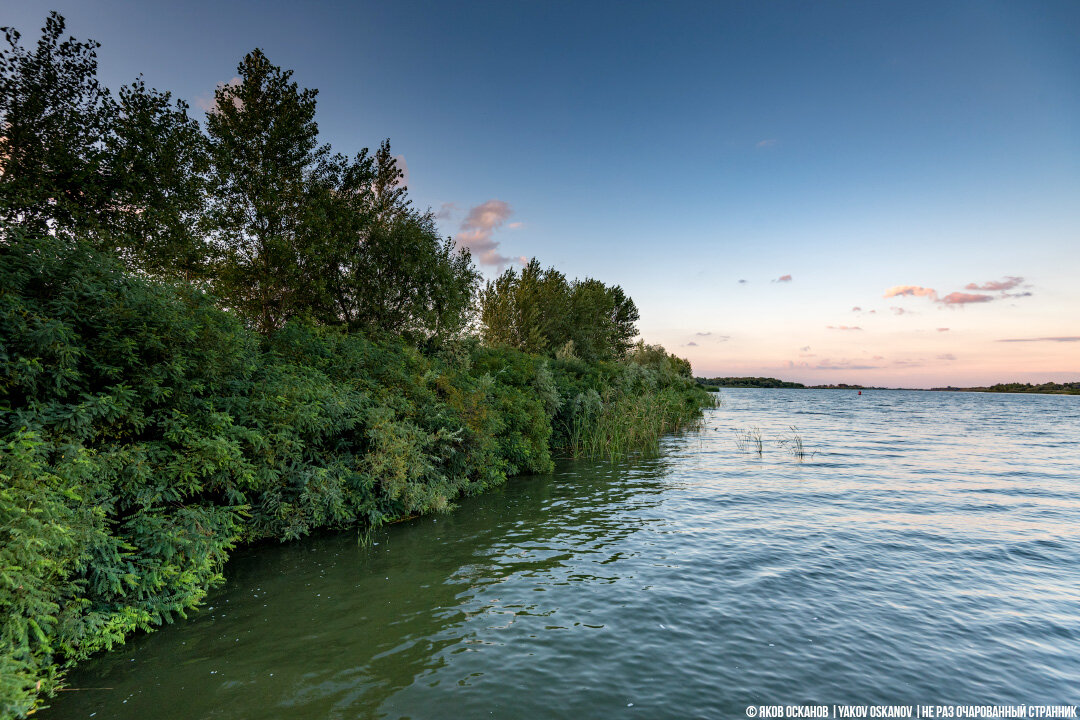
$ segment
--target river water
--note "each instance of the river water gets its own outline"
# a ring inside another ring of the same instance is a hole
[[[550,475],[517,478],[485,496],[463,500],[455,511],[390,526],[365,548],[351,532],[247,549],[229,562],[226,585],[212,593],[202,612],[81,666],[43,718],[575,718],[745,718],[745,706],[777,704],[1075,704],[1080,702],[1080,397],[884,391],[727,390],[700,432],[665,439],[661,457],[633,462],[567,462]],[[736,430],[757,426],[763,451],[738,440]],[[791,450],[791,426],[797,427],[807,454],[800,460]]]

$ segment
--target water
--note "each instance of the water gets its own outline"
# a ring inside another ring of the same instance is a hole
[[[701,432],[665,440],[663,457],[634,463],[563,463],[553,475],[513,479],[504,489],[462,502],[455,512],[389,527],[366,549],[349,533],[244,550],[228,565],[228,584],[210,597],[205,611],[86,664],[71,676],[71,685],[43,718],[575,718],[649,718],[742,717],[749,704],[1074,704],[1080,702],[1080,397],[901,392],[729,390]],[[733,429],[757,425],[765,440],[762,457],[737,449]],[[794,425],[799,428],[809,455],[801,462],[771,441]]]

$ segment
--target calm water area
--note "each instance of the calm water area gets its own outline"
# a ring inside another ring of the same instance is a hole
[[[1080,397],[887,391],[746,390],[726,390],[701,431],[664,439],[660,457],[626,462],[564,462],[550,475],[521,477],[486,495],[461,501],[455,511],[386,527],[365,547],[349,532],[239,550],[201,612],[82,665],[42,718],[252,718],[735,718],[751,704],[1080,704]],[[789,436],[796,425],[807,455],[801,460],[775,441]],[[736,429],[760,428],[763,450],[738,442]]]

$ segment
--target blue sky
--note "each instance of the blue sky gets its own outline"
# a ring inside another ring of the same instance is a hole
[[[644,3],[155,3],[89,2],[22,3],[2,13],[32,43],[48,9],[60,10],[72,35],[100,40],[101,77],[114,88],[142,72],[150,85],[205,104],[217,83],[230,80],[242,55],[257,45],[305,86],[319,88],[319,122],[325,140],[348,154],[388,137],[407,165],[410,193],[417,205],[443,212],[442,230],[474,244],[478,255],[494,261],[532,255],[568,273],[621,284],[639,303],[643,336],[691,359],[699,375],[765,374],[805,381],[921,386],[1019,380],[1080,380],[1080,331],[1080,4],[1074,2]],[[896,286],[918,286],[935,292],[883,297]],[[987,299],[946,303],[954,291]]]

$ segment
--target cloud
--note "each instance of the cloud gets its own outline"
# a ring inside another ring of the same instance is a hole
[[[778,140],[774,138],[770,138],[768,139],[764,139],[756,143],[755,148],[767,148],[776,146],[778,144]]]
[[[511,206],[506,202],[496,199],[492,199],[472,208],[460,225],[460,231],[455,237],[458,246],[468,248],[479,264],[502,267],[513,260],[498,253],[500,242],[493,239],[494,232],[503,226],[513,213]]]
[[[938,297],[936,290],[919,286],[911,285],[900,285],[887,289],[883,297],[887,298],[903,296],[919,296],[928,297],[936,301]]]
[[[394,156],[397,167],[401,173],[401,176],[396,184],[397,187],[407,187],[409,179],[409,172],[407,163],[404,156],[400,154]]]
[[[901,307],[893,306],[889,308],[894,314],[898,315],[902,315],[906,314],[910,312]]]
[[[194,99],[193,104],[205,112],[209,113],[216,112],[217,108],[216,97],[216,91],[207,95],[198,96]],[[221,89],[227,87],[239,87],[242,83],[242,78],[235,76],[226,82],[219,82],[215,89]],[[233,104],[238,108],[242,107],[242,102],[239,98],[233,97]]]
[[[811,346],[804,346],[800,348],[800,352],[808,352],[811,350]]]
[[[845,331],[860,331],[863,329],[858,326],[849,326],[843,325],[837,326],[829,325],[826,329],[831,329]]]
[[[525,226],[523,222],[513,222],[507,224],[507,229],[519,229]]]
[[[1007,276],[1004,280],[998,281],[989,281],[982,284],[970,283],[964,287],[967,290],[998,291],[1004,292],[1016,287],[1023,282],[1023,277]]]
[[[944,354],[940,354],[936,356],[938,360],[950,361],[954,361],[957,359],[955,355],[951,353],[946,353]]]
[[[947,327],[938,327],[940,328],[936,328],[937,332],[947,332],[951,329]]]
[[[748,281],[744,279],[741,279],[737,281],[740,284],[746,284]]]
[[[852,308],[852,312],[861,312],[862,310],[863,309],[859,306],[855,306]]]
[[[940,299],[940,303],[947,305],[964,305],[968,304],[989,302],[993,300],[993,296],[982,294],[973,293],[953,292]]]
[[[985,292],[998,292],[1000,298],[1011,297],[1023,297],[1032,296],[1030,292],[1011,293],[1007,292],[1023,282],[1023,278],[1016,276],[1008,276],[1004,279],[999,281],[990,281],[981,284],[970,283],[965,286],[965,290],[982,291],[984,292],[953,292],[940,298],[937,291],[931,288],[913,285],[894,286],[886,291],[884,297],[917,296],[927,297],[943,306],[963,306],[969,304],[990,302],[998,298]],[[892,308],[898,315],[905,312]]]
[[[998,342],[1080,342],[1080,336],[1060,336],[1058,337],[1017,338],[1003,339],[998,340]]]
[[[792,281],[792,275],[788,274],[781,276],[773,281],[779,283],[786,283]]]
[[[704,337],[712,335],[712,331],[708,331],[706,332],[696,332],[695,335],[698,336]]]
[[[457,209],[455,203],[451,202],[445,202],[440,205],[440,209],[436,214],[436,218],[441,219],[450,219]]]
[[[695,341],[690,341],[683,346],[686,347],[697,347],[698,345]]]

